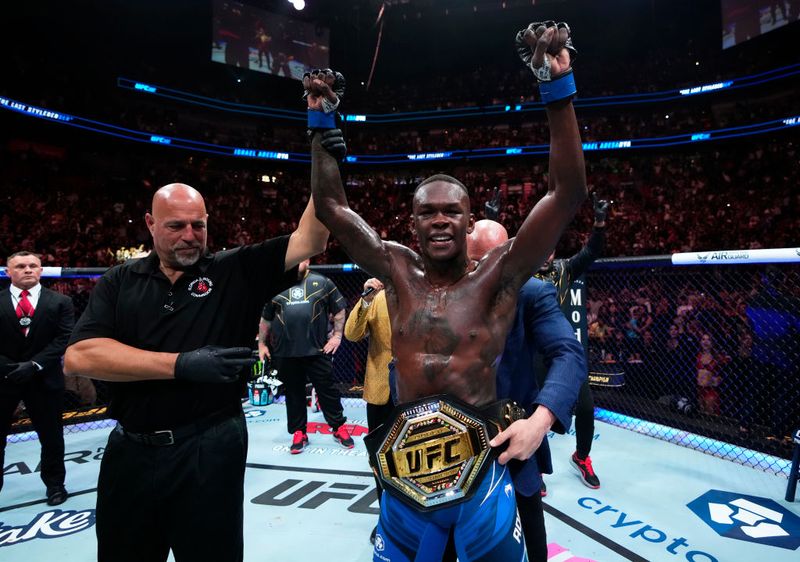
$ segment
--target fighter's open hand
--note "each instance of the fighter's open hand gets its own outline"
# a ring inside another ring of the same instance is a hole
[[[267,361],[271,360],[271,354],[268,346],[266,343],[259,341],[258,344],[258,357],[259,361]]]
[[[544,438],[549,431],[556,418],[549,409],[540,405],[530,418],[516,421],[490,441],[491,447],[499,447],[504,443],[508,442],[507,448],[499,455],[498,462],[504,465],[512,459],[525,460],[531,457],[540,446]]]
[[[531,23],[526,29],[519,31],[515,41],[516,49],[524,64],[530,68],[539,81],[549,81],[556,78],[570,69],[577,52],[572,44],[570,27],[563,21],[557,24],[553,21]]]
[[[341,343],[341,335],[335,334],[329,338],[322,350],[323,354],[330,355],[335,354],[339,347]]]
[[[308,109],[327,113],[331,113],[336,110],[344,94],[345,86],[345,80],[342,74],[328,69],[314,69],[309,73],[305,73],[303,77],[304,92],[303,96],[307,101],[308,105]]]

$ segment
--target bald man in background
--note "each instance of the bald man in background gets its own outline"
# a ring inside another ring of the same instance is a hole
[[[497,371],[497,398],[510,398],[524,408],[529,416],[541,405],[549,409],[558,418],[551,429],[562,434],[569,429],[574,405],[580,388],[587,375],[585,355],[582,346],[576,339],[569,323],[561,312],[555,289],[551,284],[532,277],[520,290],[513,326],[508,335]],[[525,461],[513,460],[509,464],[514,484],[516,499],[529,556],[531,562],[545,562],[547,558],[547,545],[542,500],[539,492],[542,484],[541,473],[553,473],[546,433],[541,434],[541,443],[533,455]],[[508,240],[506,229],[500,224],[491,220],[476,221],[473,232],[467,236],[467,252],[471,260],[480,261],[489,251]],[[538,387],[535,369],[535,358],[539,354],[543,360],[547,373],[543,388]]]
[[[264,301],[296,283],[298,264],[326,248],[328,232],[316,219],[311,199],[294,233],[212,254],[206,246],[208,218],[202,194],[186,184],[170,184],[158,190],[145,220],[153,240],[154,251],[145,258],[130,260],[109,270],[98,283],[74,331],[65,358],[65,371],[111,382],[112,394],[108,415],[119,422],[110,435],[100,469],[96,518],[99,561],[165,562],[171,549],[176,562],[237,562],[243,560],[243,485],[247,447],[247,434],[240,400],[245,384],[243,373],[253,362],[250,347]]]

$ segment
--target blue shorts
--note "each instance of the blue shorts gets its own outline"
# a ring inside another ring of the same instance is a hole
[[[441,562],[451,526],[454,530],[454,539],[459,562],[527,562],[528,558],[523,537],[521,524],[517,510],[513,485],[508,469],[495,461],[489,468],[470,500],[451,507],[445,507],[426,513],[419,512],[385,490],[382,495],[380,519],[377,530],[373,558],[373,562]]]

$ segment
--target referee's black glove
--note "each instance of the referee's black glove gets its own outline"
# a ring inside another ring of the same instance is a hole
[[[251,348],[244,347],[225,348],[221,346],[206,346],[195,350],[180,353],[175,364],[175,379],[203,383],[224,383],[235,382],[244,369],[249,368],[254,362]]]
[[[36,365],[31,361],[16,363],[7,365],[11,370],[7,374],[5,379],[14,384],[25,384],[31,381],[37,371]]]

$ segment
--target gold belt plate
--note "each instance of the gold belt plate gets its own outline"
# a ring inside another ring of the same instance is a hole
[[[487,460],[491,459],[488,433],[485,420],[444,399],[438,398],[420,402],[399,411],[377,455],[379,473],[384,483],[422,509],[437,507],[463,499],[468,495]]]

